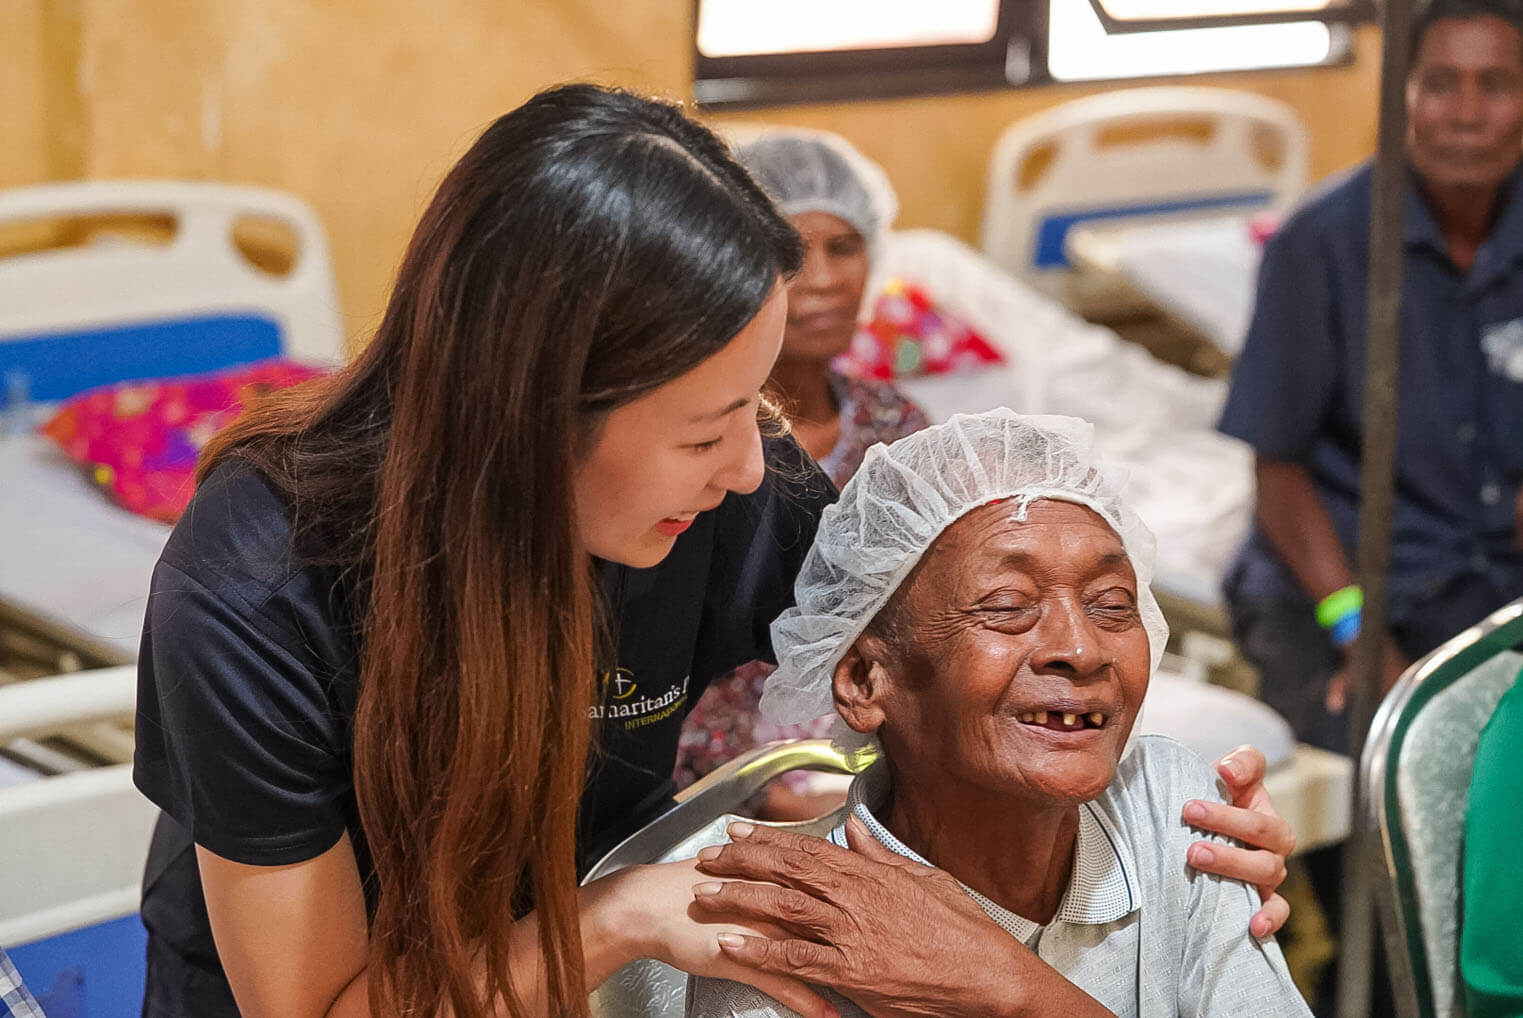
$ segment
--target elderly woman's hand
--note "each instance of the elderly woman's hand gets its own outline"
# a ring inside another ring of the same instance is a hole
[[[1194,868],[1249,883],[1258,889],[1263,906],[1250,920],[1250,932],[1258,938],[1275,934],[1289,918],[1289,904],[1276,890],[1286,876],[1286,860],[1295,848],[1295,838],[1288,823],[1277,813],[1263,784],[1267,764],[1262,752],[1251,746],[1242,746],[1228,754],[1214,766],[1232,794],[1232,805],[1193,799],[1184,806],[1183,819],[1193,826],[1236,839],[1251,847],[1244,848],[1202,841],[1192,844],[1188,851],[1188,861]]]
[[[592,894],[585,906],[605,929],[606,940],[629,940],[631,957],[651,957],[699,977],[734,980],[750,984],[806,1018],[837,1018],[836,1009],[789,972],[763,972],[742,966],[716,947],[716,935],[738,933],[780,935],[780,930],[760,924],[716,923],[712,913],[699,914],[692,902],[692,885],[704,877],[692,859],[678,862],[631,867],[594,882],[588,889]]]
[[[846,824],[851,851],[820,839],[744,823],[730,826],[733,843],[700,852],[699,868],[708,875],[732,879],[695,885],[695,906],[710,917],[782,928],[785,935],[771,938],[724,933],[716,937],[724,954],[746,967],[834,988],[877,1018],[964,1014],[991,1016],[1036,1014],[1105,1015],[1111,1014],[994,923],[950,875],[897,856],[876,842],[855,817]]]

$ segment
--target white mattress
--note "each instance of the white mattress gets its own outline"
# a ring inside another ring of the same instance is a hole
[[[126,660],[135,660],[142,628],[151,573],[168,535],[170,527],[135,516],[112,504],[51,442],[38,435],[0,435],[0,600],[31,616],[74,635],[115,650]]]
[[[1241,745],[1250,744],[1263,751],[1270,771],[1289,763],[1296,747],[1295,736],[1287,721],[1267,704],[1237,691],[1191,679],[1160,669],[1152,676],[1137,727],[1138,733],[1162,735],[1184,744],[1208,762],[1215,761]]]
[[[1241,352],[1252,311],[1255,286],[1262,248],[1252,237],[1246,215],[1170,224],[1141,225],[1121,231],[1116,239],[1118,268],[1130,284],[1151,301],[1214,342],[1223,351],[1234,356]]]
[[[1157,537],[1158,558],[1154,585],[1178,596],[1207,604],[1220,601],[1219,585],[1250,524],[1253,493],[1252,454],[1246,445],[1213,430],[1226,396],[1225,382],[1200,378],[1163,363],[1104,327],[1091,325],[1002,270],[974,249],[937,230],[894,231],[886,240],[871,292],[889,278],[898,277],[922,284],[932,298],[968,320],[999,348],[1007,363],[965,375],[907,379],[896,383],[937,422],[956,412],[977,412],[1005,405],[1020,412],[1069,414],[1094,422],[1100,447],[1112,466],[1127,472],[1129,502]]]

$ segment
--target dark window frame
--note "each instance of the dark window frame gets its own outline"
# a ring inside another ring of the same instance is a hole
[[[1087,0],[1108,34],[1125,34],[1184,29],[1255,26],[1313,21],[1320,21],[1330,24],[1350,24],[1378,20],[1378,13],[1374,0],[1335,0],[1322,10],[1251,13],[1224,15],[1188,15],[1173,17],[1127,18],[1110,13],[1103,0]]]
[[[705,55],[696,45],[700,0],[694,0],[692,9],[695,68],[694,95],[699,106],[708,109],[740,109],[814,102],[897,98],[1023,87],[1059,83],[1048,72],[1048,4],[1039,0],[1001,0],[994,36],[985,43],[820,51],[719,57]],[[1151,20],[1118,19],[1104,11],[1101,0],[1087,0],[1110,33],[1138,33],[1170,29],[1278,23],[1319,20],[1338,25],[1373,20],[1377,15],[1373,0],[1350,0],[1322,12]],[[1348,60],[1353,48],[1336,49],[1327,62],[1316,66],[1335,66]],[[1128,83],[1149,79],[1125,78]]]
[[[994,36],[984,43],[817,51],[720,57],[707,56],[696,47],[699,0],[694,0],[695,97],[701,107],[737,108],[830,100],[886,98],[1001,88],[1030,79],[1034,68],[1046,69],[1046,4],[1019,0],[1001,0]]]

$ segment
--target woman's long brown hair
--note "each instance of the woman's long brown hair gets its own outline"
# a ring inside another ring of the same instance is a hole
[[[576,814],[587,766],[600,646],[600,595],[573,524],[572,481],[576,465],[608,410],[671,380],[722,347],[754,316],[779,276],[798,269],[798,238],[715,138],[670,105],[582,84],[549,90],[493,124],[444,180],[414,233],[378,333],[354,363],[328,381],[282,393],[239,420],[206,449],[198,476],[235,457],[259,469],[290,502],[300,555],[344,570],[362,603],[358,705],[354,728],[354,782],[377,879],[369,979],[373,1015],[483,1017],[504,1005],[517,1016],[525,1007],[508,967],[514,913],[537,909],[546,1001],[550,1015],[585,1015],[588,1004],[577,911]]]

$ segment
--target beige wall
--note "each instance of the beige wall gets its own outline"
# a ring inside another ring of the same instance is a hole
[[[950,96],[784,108],[715,116],[719,124],[754,122],[789,124],[838,131],[884,166],[900,197],[900,226],[941,228],[976,244],[988,160],[998,134],[1012,122],[1060,102],[1101,91],[1107,86],[1052,86],[1048,87]],[[1380,57],[1378,28],[1365,28],[1356,37],[1356,57],[1350,65],[1311,70],[1242,73],[1191,78],[1188,82],[1257,92],[1290,103],[1306,119],[1311,135],[1311,178],[1315,180],[1369,156],[1375,147]]]
[[[586,76],[676,95],[688,86],[686,5],[672,0],[542,0],[454,0],[420,5],[412,0],[266,0],[258,4],[237,0],[83,0],[88,5],[80,57],[86,87],[87,171],[91,176],[177,176],[262,184],[294,192],[314,204],[331,235],[340,290],[352,341],[373,328],[410,229],[438,178],[490,120],[550,82]]]
[[[488,121],[549,83],[587,78],[682,97],[690,92],[690,0],[445,0],[426,5],[407,0],[4,0],[0,10],[0,186],[74,177],[168,176],[252,183],[289,190],[312,202],[329,230],[351,339],[358,341],[375,325],[405,240],[433,185]],[[717,116],[717,122],[790,122],[838,130],[885,165],[901,194],[901,225],[938,227],[974,239],[987,157],[998,130],[1018,117],[1096,88],[1055,87],[932,98],[799,107]],[[1379,39],[1366,29],[1351,67],[1225,76],[1211,82],[1263,92],[1295,104],[1312,126],[1315,175],[1352,163],[1373,149]]]
[[[16,0],[12,3],[0,4],[0,102],[0,137],[6,141],[0,145],[0,188],[47,178],[49,174],[46,159],[46,126],[43,111],[44,88],[41,63],[40,0]]]

